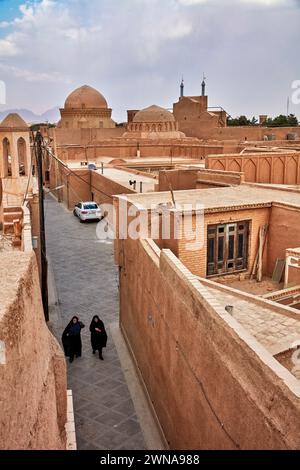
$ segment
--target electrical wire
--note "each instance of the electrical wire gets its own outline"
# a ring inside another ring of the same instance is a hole
[[[27,198],[29,190],[29,186],[32,175],[33,163],[33,149],[35,153],[36,156],[36,143],[34,140],[34,146],[31,152],[31,158],[30,169],[28,177],[27,185],[26,190],[23,201],[23,205],[22,203],[23,206]]]
[[[73,174],[74,176],[82,181],[86,184],[91,188],[98,192],[99,192],[104,195],[110,199],[112,198],[112,196],[99,189],[99,187],[94,186],[94,185],[87,181],[79,175],[73,170],[71,169],[57,157],[45,146],[46,147],[44,147],[47,153],[53,158],[62,166],[67,170],[68,170],[69,174]]]

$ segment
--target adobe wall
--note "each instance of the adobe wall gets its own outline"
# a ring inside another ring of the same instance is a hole
[[[199,169],[198,172],[197,186],[202,183],[206,182],[207,183],[222,185],[240,185],[244,181],[244,177],[243,173],[236,172],[224,171],[205,169]]]
[[[92,141],[100,140],[101,139],[121,137],[125,130],[124,128],[110,128],[102,129],[98,128],[80,129],[71,129],[55,128],[53,132],[55,135],[57,145],[67,145],[69,144],[86,145]]]
[[[70,171],[69,169],[59,164],[53,162],[50,173],[50,183],[49,185],[52,190],[51,192],[56,196],[59,202],[64,202],[68,208],[73,208],[75,204],[81,201],[90,201],[92,196],[91,193],[91,177],[90,170],[83,169]],[[54,189],[59,187],[60,189],[56,190]]]
[[[300,285],[300,269],[290,266],[288,270],[288,284],[291,285]]]
[[[239,172],[243,172],[245,177],[246,182],[268,183],[279,184],[288,184],[292,185],[300,183],[300,152],[291,153],[277,152],[257,153],[239,155],[239,154],[225,154],[221,156],[211,155],[206,158],[206,168],[211,169],[231,171]]]
[[[159,171],[158,191],[169,191],[171,186],[172,190],[196,189],[198,170],[184,170],[174,169],[176,170],[163,171]]]
[[[113,200],[113,195],[128,194],[134,194],[137,192],[130,189],[104,176],[97,172],[93,171],[92,170],[91,175],[92,192],[94,196],[94,200],[99,204],[107,203],[112,204]],[[94,188],[100,188],[98,190]]]
[[[0,449],[50,449],[66,450],[66,442],[65,425],[67,417],[67,397],[66,368],[64,356],[58,344],[49,331],[44,319],[36,259],[34,253],[10,252],[0,254],[1,273],[0,286],[0,344],[1,348],[0,361],[0,406],[1,412],[0,435]]]
[[[108,203],[112,203],[112,196],[122,194],[131,194],[136,192],[104,176],[97,172],[88,170],[70,170],[60,165],[53,165],[50,175],[50,187],[53,188],[64,185],[63,188],[52,192],[57,196],[59,202],[64,202],[69,209],[73,209],[75,204],[81,201],[89,201],[93,200],[99,204]]]
[[[191,159],[203,159],[206,155],[223,153],[223,146],[216,142],[210,145],[206,144],[202,144],[196,139],[141,139],[141,140],[121,138],[113,138],[109,140],[91,142],[84,144],[78,142],[78,139],[70,140],[68,144],[57,143],[56,153],[59,158],[66,162],[70,160],[94,161],[98,158],[107,157],[122,159],[127,158],[137,158],[137,150],[139,145],[140,155],[141,158],[148,157],[162,157],[166,158],[179,157]],[[238,147],[235,144],[234,149]]]
[[[171,449],[296,449],[300,447],[300,390],[298,381],[263,348],[228,314],[224,311],[207,291],[169,251],[160,252],[152,241],[137,241],[127,240],[120,242],[120,323],[165,435]]]
[[[265,135],[275,135],[276,140],[286,140],[289,133],[294,133],[298,134],[298,138],[300,138],[300,126],[296,127],[277,127],[271,128],[256,126],[233,126],[221,127],[201,126],[200,123],[194,122],[190,123],[190,128],[186,128],[185,132],[187,136],[197,137],[200,139],[209,139],[224,140],[235,139],[241,141],[246,141],[244,140],[253,141],[251,140],[263,141]]]
[[[296,248],[300,246],[300,208],[273,203],[270,218],[270,223],[268,241],[268,274],[271,276],[273,272],[277,258],[282,259],[286,259],[286,248]]]
[[[169,191],[171,184],[172,190],[184,190],[208,187],[214,187],[232,185],[240,185],[244,178],[242,173],[232,172],[226,172],[217,170],[201,169],[174,169],[176,170],[160,171],[159,170],[158,191]]]

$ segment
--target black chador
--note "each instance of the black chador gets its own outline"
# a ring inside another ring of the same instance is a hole
[[[82,352],[81,331],[85,326],[82,322],[80,322],[78,317],[75,315],[65,329],[62,336],[62,341],[65,353],[66,356],[70,358],[70,362],[73,362],[74,357],[81,357]]]
[[[97,315],[93,317],[90,327],[91,337],[91,342],[93,353],[94,355],[96,351],[99,351],[99,357],[102,361],[103,360],[102,351],[102,349],[106,347],[107,341],[107,335],[104,324]]]

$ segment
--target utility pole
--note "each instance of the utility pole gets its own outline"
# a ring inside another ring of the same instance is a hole
[[[43,175],[43,147],[42,149],[43,138],[40,132],[41,131],[37,131],[35,138],[36,160],[38,181],[39,195],[39,210],[40,232],[40,243],[41,265],[41,290],[43,306],[44,310],[44,314],[46,322],[50,321],[49,320],[48,295],[48,263],[46,253],[45,221],[44,212],[44,198]]]

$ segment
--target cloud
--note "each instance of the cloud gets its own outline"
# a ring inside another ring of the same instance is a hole
[[[0,28],[7,28],[11,23],[7,21],[1,21],[0,24]]]
[[[66,96],[72,89],[85,83],[95,86],[106,96],[116,119],[125,119],[126,109],[143,107],[153,103],[168,107],[177,99],[180,79],[184,74],[187,93],[192,95],[200,92],[202,73],[206,72],[210,105],[221,105],[232,114],[279,113],[289,93],[291,81],[298,79],[298,69],[295,49],[300,39],[299,25],[300,11],[293,0],[116,0],[59,0],[25,1],[15,19],[3,23],[0,39],[0,78],[7,82],[9,106],[31,107],[37,112],[63,103]]]
[[[252,4],[253,5],[273,6],[278,5],[283,5],[288,3],[294,0],[236,0],[236,2]],[[179,4],[187,6],[191,6],[205,4],[214,4],[216,5],[221,3],[221,0],[178,0]],[[224,4],[224,1],[230,3],[230,1],[226,0],[222,0]]]
[[[52,73],[41,73],[34,71],[23,69],[10,65],[0,64],[0,71],[3,72],[8,73],[14,77],[23,79],[29,82],[37,82],[60,83],[67,83],[67,84],[71,83],[71,79],[63,76],[56,72]]]
[[[13,38],[8,37],[4,39],[0,39],[0,57],[7,57],[14,56],[18,54],[18,49],[17,45],[13,39]]]

